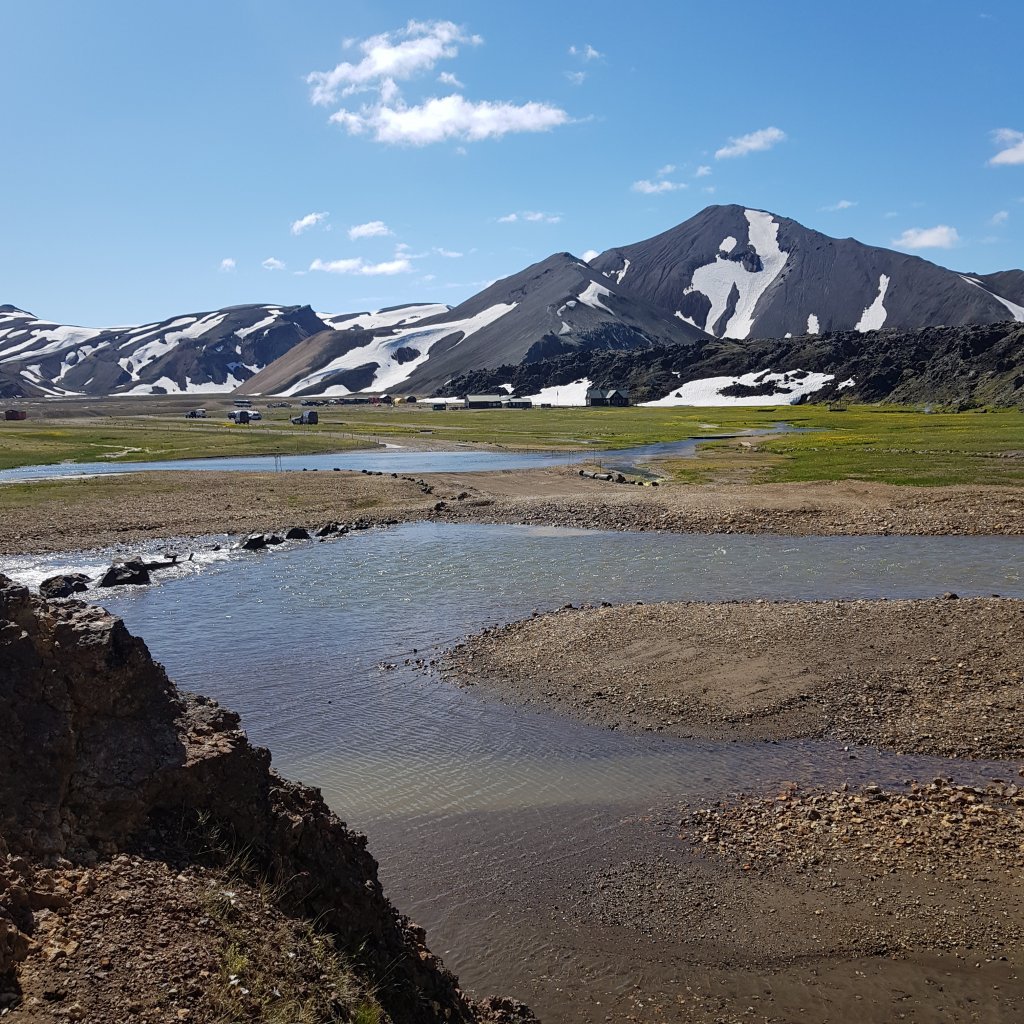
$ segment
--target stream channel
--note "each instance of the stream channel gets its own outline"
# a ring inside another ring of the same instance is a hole
[[[330,804],[350,825],[368,833],[385,889],[396,904],[428,930],[428,940],[471,992],[512,994],[531,1004],[545,1021],[622,1019],[640,991],[670,993],[675,969],[663,950],[571,912],[569,893],[650,841],[649,822],[679,804],[783,783],[899,782],[951,773],[965,780],[999,776],[1008,766],[893,755],[825,742],[743,744],[688,741],[605,730],[536,711],[516,709],[403,664],[408,657],[431,657],[469,632],[568,603],[676,600],[895,598],[958,594],[1024,597],[1024,539],[995,537],[802,537],[635,534],[524,527],[414,523],[256,553],[221,552],[164,575],[152,587],[103,591],[101,602],[144,639],[180,687],[207,694],[239,712],[253,742],[271,747],[279,772],[321,788]],[[2,558],[0,570],[31,585],[53,572],[109,565],[110,552]],[[601,651],[581,651],[565,672],[582,674]]]

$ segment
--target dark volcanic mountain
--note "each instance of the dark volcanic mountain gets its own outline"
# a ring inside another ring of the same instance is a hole
[[[736,339],[781,337],[835,330],[867,331],[888,327],[913,329],[932,326],[1024,320],[1024,304],[997,290],[1002,286],[1017,295],[1024,288],[1022,271],[1014,271],[982,277],[961,275],[920,258],[863,244],[853,239],[835,239],[773,214],[732,205],[709,207],[686,222],[645,241],[606,251],[590,262],[593,267],[665,311],[717,336]]]
[[[643,352],[588,352],[566,355],[536,363],[468,373],[451,382],[457,392],[490,392],[509,382],[523,396],[585,379],[595,385],[627,387],[634,403],[656,401],[660,404],[789,404],[805,395],[819,401],[839,395],[854,401],[916,403],[1024,405],[1024,324],[1014,322],[907,330],[887,329],[866,333],[844,331],[782,339],[716,340],[696,350],[676,346]]]
[[[443,305],[409,305],[362,314],[315,314],[309,306],[239,306],[131,328],[91,329],[46,323],[12,306],[0,306],[0,397],[228,392],[258,395],[341,395],[356,392],[448,393],[485,368],[512,367],[528,367],[559,356],[574,364],[587,352],[640,352],[677,345],[687,365],[707,364],[690,379],[714,377],[724,350],[712,343],[727,340],[729,375],[807,372],[815,347],[787,345],[787,341],[833,334],[844,339],[835,366],[845,366],[857,353],[859,381],[891,370],[873,332],[894,328],[904,332],[1024,320],[1024,270],[981,275],[957,273],[917,257],[820,234],[784,217],[738,206],[713,206],[655,238],[605,252],[588,263],[561,252],[491,285],[453,309]],[[934,367],[944,365],[939,334],[929,357],[929,334],[913,342],[914,359],[894,364],[935,384]],[[805,381],[798,393],[809,395],[820,381]],[[754,342],[782,338],[773,348]],[[1002,356],[1020,367],[1020,355]]]
[[[305,338],[328,327],[308,306],[245,305],[176,317],[161,322],[126,328],[97,329],[58,325],[37,319],[31,314],[8,305],[0,307],[0,387],[26,396],[54,394],[163,394],[185,392],[229,392]]]
[[[560,253],[495,283],[455,308],[409,325],[399,325],[386,329],[363,329],[358,325],[317,337],[245,384],[244,392],[298,395],[344,393],[363,390],[384,391],[397,388],[415,393],[430,393],[455,375],[475,367],[532,361],[566,352],[594,349],[641,349],[668,344],[692,345],[706,339],[704,333],[658,310],[568,253]]]

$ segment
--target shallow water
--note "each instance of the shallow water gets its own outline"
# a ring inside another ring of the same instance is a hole
[[[151,587],[90,593],[141,635],[181,687],[206,693],[240,712],[252,741],[270,746],[281,773],[317,786],[349,824],[368,831],[391,897],[431,931],[433,947],[479,992],[511,991],[553,1009],[560,998],[537,973],[551,952],[591,965],[590,937],[575,937],[528,910],[538,876],[567,857],[598,864],[623,820],[648,815],[676,801],[765,788],[787,780],[833,784],[871,780],[889,784],[956,771],[964,780],[990,777],[1006,768],[845,749],[826,742],[732,744],[625,735],[542,713],[509,708],[471,689],[461,690],[404,664],[405,658],[429,658],[470,631],[570,602],[681,600],[904,598],[942,594],[1024,596],[1024,539],[995,537],[801,537],[632,534],[544,528],[417,523],[255,553],[218,552]],[[0,570],[29,583],[64,568],[109,564],[109,553],[0,560]],[[608,976],[618,986],[637,966],[626,958]],[[582,651],[566,673],[583,673],[596,651]]]

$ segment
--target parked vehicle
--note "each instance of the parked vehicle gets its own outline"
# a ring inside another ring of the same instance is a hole
[[[262,415],[259,410],[251,409],[247,411],[249,412],[249,417],[250,421],[257,421],[262,420]]]
[[[318,424],[318,413],[314,410],[308,410],[297,416],[291,418],[291,423],[297,425],[314,425]]]
[[[238,424],[249,424],[251,417],[251,413],[245,409],[240,409],[236,410],[228,411],[227,418],[230,420]]]
[[[189,410],[185,415],[185,418],[206,418],[207,416],[206,410],[201,408]]]

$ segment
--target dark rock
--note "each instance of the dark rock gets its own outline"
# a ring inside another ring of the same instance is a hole
[[[137,559],[133,559],[123,562],[113,564],[104,574],[97,585],[101,588],[107,588],[117,586],[136,586],[147,585],[151,582],[150,575],[145,563]]]
[[[57,575],[43,580],[38,587],[41,597],[52,599],[57,598],[66,598],[75,593],[86,591],[91,580],[89,576],[79,573]]]
[[[267,545],[267,538],[265,534],[259,533],[254,533],[249,535],[240,543],[239,547],[244,550],[249,550],[251,551],[264,549]]]
[[[290,540],[310,540],[310,533],[305,527],[292,527],[285,533],[285,539]]]
[[[265,535],[265,541],[268,546],[276,546],[284,543],[285,539],[282,535],[272,533]]]

